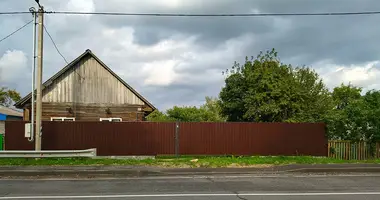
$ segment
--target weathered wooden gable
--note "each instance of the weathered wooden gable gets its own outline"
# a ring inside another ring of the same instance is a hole
[[[97,60],[89,54],[81,59],[73,66],[51,82],[43,91],[43,102],[64,102],[87,103],[101,103],[124,104],[144,105],[144,101],[128,88],[109,71]]]

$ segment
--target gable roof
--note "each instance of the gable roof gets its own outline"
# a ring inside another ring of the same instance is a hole
[[[14,116],[23,117],[23,113],[20,111],[10,108],[3,106],[0,105],[0,114],[4,114],[10,116]]]
[[[154,110],[156,109],[152,104],[141,95],[122,79],[115,73],[105,64],[89,49],[87,49],[87,50],[74,60],[67,65],[62,69],[46,81],[43,83],[42,90],[44,89],[51,84],[55,80],[67,71],[73,67],[83,58],[88,55],[92,57],[98,62],[109,72],[126,87],[146,104]],[[15,106],[18,108],[22,107],[23,105],[31,99],[31,93],[29,93],[29,94],[16,103]]]

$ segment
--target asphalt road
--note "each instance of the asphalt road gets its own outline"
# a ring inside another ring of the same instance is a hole
[[[318,199],[351,200],[357,199],[366,200],[376,200],[380,199],[380,174],[368,174],[366,175],[302,175],[298,176],[290,175],[262,176],[239,176],[217,177],[182,177],[118,179],[56,180],[0,180],[0,200],[13,199],[105,199],[150,200],[154,199],[159,200],[170,199],[191,200],[207,200],[205,199],[218,200],[242,199],[249,200],[291,200],[314,200]]]

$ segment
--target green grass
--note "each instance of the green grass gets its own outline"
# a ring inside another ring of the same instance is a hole
[[[8,158],[0,159],[0,166],[10,165],[27,166],[37,165],[52,166],[96,165],[122,165],[145,166],[174,167],[249,167],[258,167],[275,165],[298,164],[323,164],[346,163],[380,163],[380,159],[368,160],[343,160],[321,157],[297,156],[245,156],[240,157],[228,156],[211,157],[209,156],[182,156],[177,158],[169,156],[159,156],[155,159],[145,159],[141,160],[131,159],[101,159],[71,158],[46,158],[38,159],[28,158],[30,159],[22,158]]]

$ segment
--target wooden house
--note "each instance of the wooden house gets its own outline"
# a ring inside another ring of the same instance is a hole
[[[85,52],[53,76],[43,83],[42,92],[42,120],[45,121],[141,121],[145,119],[145,116],[155,110],[154,106],[103,63],[91,50],[86,50]],[[30,121],[31,99],[31,92],[14,105],[18,108],[23,109],[24,113],[23,120]]]

